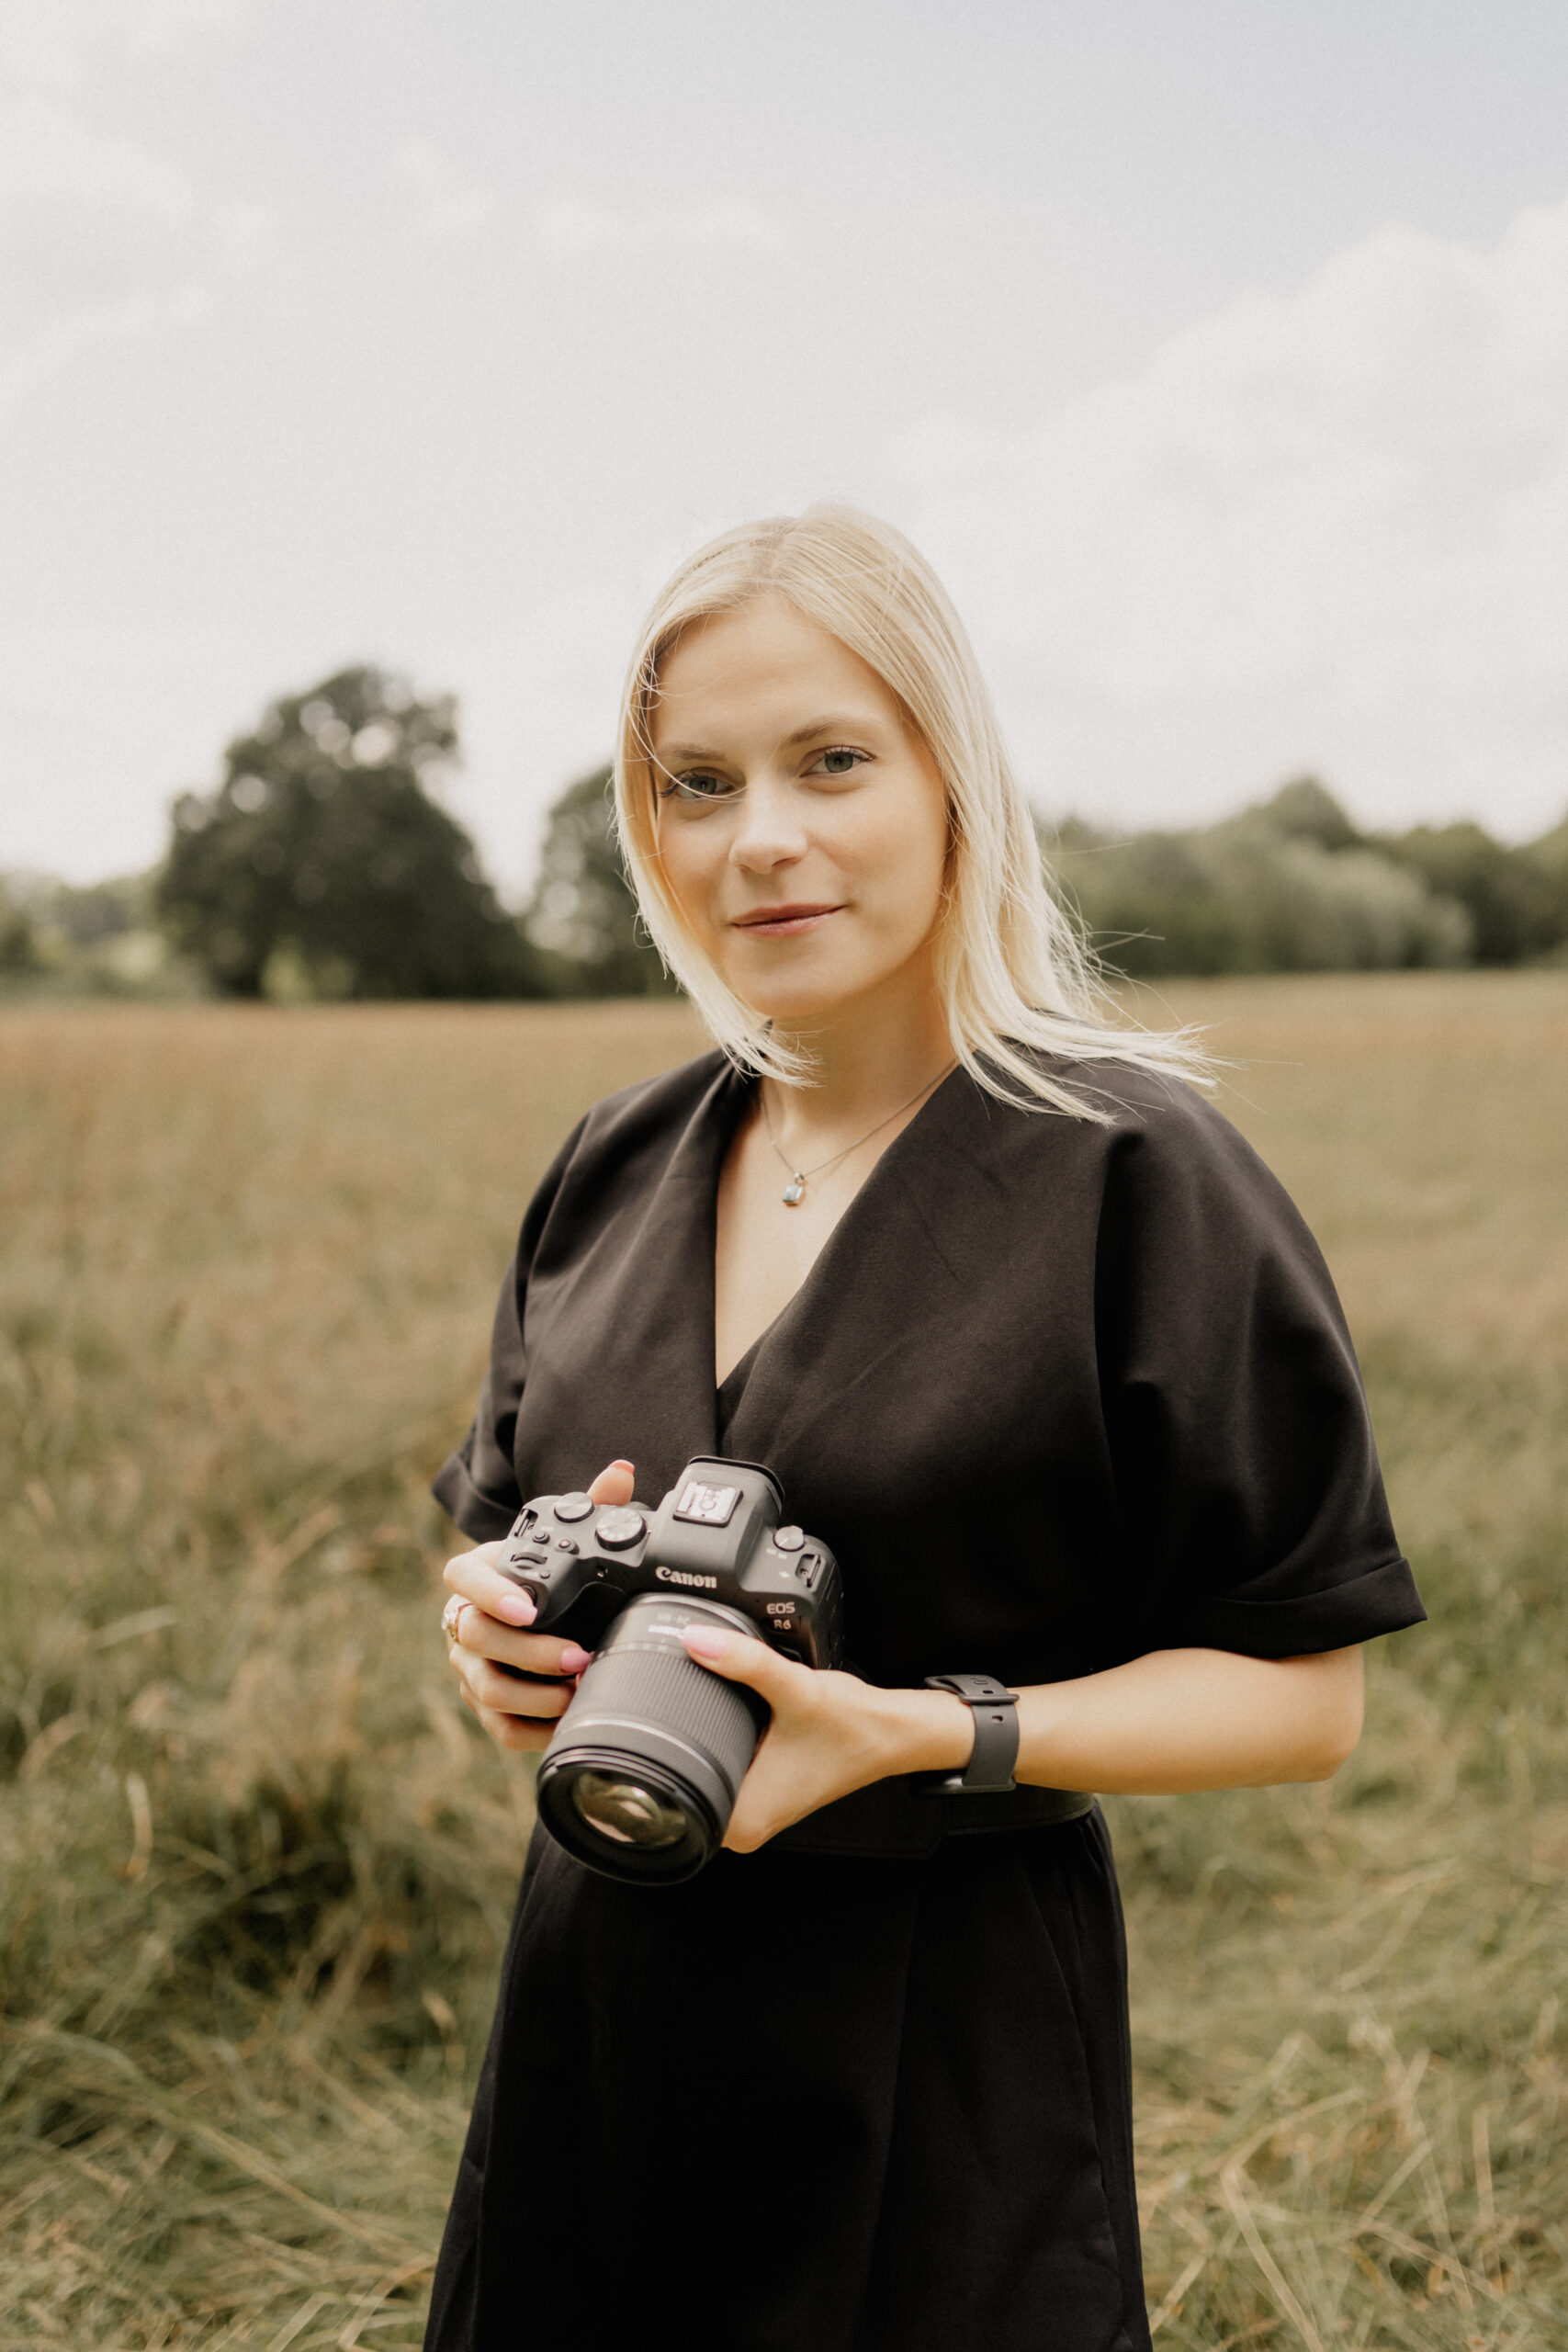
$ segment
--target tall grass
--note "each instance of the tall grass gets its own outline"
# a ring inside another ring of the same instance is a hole
[[[692,1048],[679,1008],[268,1011],[31,1007],[0,1019],[0,1413],[6,1465],[0,1611],[0,2347],[414,2345],[529,1814],[525,1788],[455,1708],[434,1622],[446,1532],[423,1481],[467,1414],[497,1276],[530,1182],[586,1101]],[[1133,1939],[1147,2264],[1159,2346],[1568,2346],[1568,2082],[1562,2026],[1568,1755],[1562,1691],[1568,1278],[1557,1177],[1568,1141],[1568,983],[1554,976],[1462,976],[1191,986],[1172,993],[1241,1062],[1229,1106],[1291,1183],[1326,1242],[1365,1354],[1398,1518],[1436,1617],[1374,1657],[1368,1737],[1329,1786],[1115,1806]]]

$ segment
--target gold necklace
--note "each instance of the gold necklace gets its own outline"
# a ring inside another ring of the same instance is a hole
[[[773,1128],[764,1092],[760,1082],[758,1098],[767,1136],[773,1150],[791,1178],[782,1194],[783,1203],[793,1207],[803,1201],[807,1182],[837,1165],[931,1091],[956,1067],[952,1061],[941,1072],[855,1141],[809,1170],[795,1170],[780,1147]]]

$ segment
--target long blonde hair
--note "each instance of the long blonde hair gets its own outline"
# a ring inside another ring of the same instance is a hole
[[[1008,757],[988,693],[963,626],[930,565],[893,526],[848,506],[818,503],[800,515],[748,522],[711,541],[681,565],[653,604],[628,668],[614,782],[622,850],[645,923],[664,961],[694,1002],[717,1042],[739,1066],[795,1085],[807,1081],[808,1066],[722,980],[686,927],[658,854],[652,719],[661,665],[685,632],[761,594],[779,594],[865,662],[896,696],[934,759],[947,791],[952,842],[937,943],[936,973],[956,1055],[980,1086],[1011,1102],[1101,1121],[1112,1114],[1096,1092],[1065,1083],[1036,1058],[1041,1052],[1079,1062],[1111,1061],[1204,1081],[1203,1059],[1190,1033],[1144,1031],[1117,1017],[1075,922],[1047,887],[1031,809]]]

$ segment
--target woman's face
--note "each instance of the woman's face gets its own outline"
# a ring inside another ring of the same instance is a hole
[[[664,661],[653,717],[657,842],[664,871],[692,934],[723,978],[756,1012],[788,1028],[808,1028],[874,996],[927,994],[948,848],[946,797],[934,761],[886,685],[861,659],[780,596],[766,595],[694,628]]]

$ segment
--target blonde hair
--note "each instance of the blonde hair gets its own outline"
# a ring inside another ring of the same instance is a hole
[[[614,787],[622,850],[648,932],[722,1047],[739,1067],[795,1085],[807,1081],[807,1064],[723,981],[687,929],[658,854],[652,718],[662,664],[686,632],[762,594],[780,595],[865,662],[895,695],[936,763],[948,796],[951,851],[938,933],[936,971],[956,1056],[982,1088],[1021,1106],[1104,1121],[1111,1109],[1040,1066],[1040,1052],[1078,1062],[1106,1061],[1204,1080],[1203,1060],[1190,1033],[1145,1032],[1116,1018],[1077,925],[1047,886],[1031,809],[1008,757],[992,705],[964,628],[930,565],[895,527],[845,505],[817,504],[800,515],[749,522],[711,541],[682,563],[654,602],[631,660],[623,701]]]

